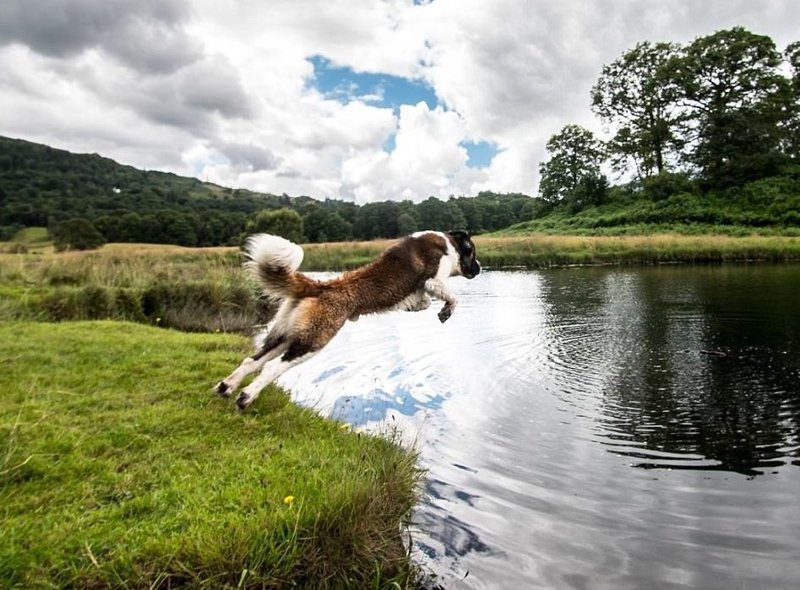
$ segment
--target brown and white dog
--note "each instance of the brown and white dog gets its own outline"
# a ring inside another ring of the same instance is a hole
[[[331,340],[348,319],[355,321],[361,315],[397,310],[416,311],[428,309],[432,297],[446,302],[437,315],[441,323],[449,319],[458,301],[444,283],[448,277],[460,275],[472,280],[480,271],[474,244],[466,231],[441,232],[427,231],[416,233],[398,241],[369,264],[329,281],[315,280],[297,271],[303,259],[303,250],[297,245],[283,238],[267,234],[254,235],[247,240],[245,250],[248,260],[244,265],[261,283],[267,297],[282,300],[266,339],[258,352],[244,360],[234,372],[215,386],[215,391],[226,398],[235,391],[246,376],[259,370],[260,374],[242,390],[237,399],[238,408],[244,409],[256,399],[262,389],[285,371],[315,354]]]

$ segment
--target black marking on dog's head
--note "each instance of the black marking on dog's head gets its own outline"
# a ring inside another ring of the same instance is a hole
[[[455,247],[459,255],[459,264],[461,274],[468,279],[472,279],[480,273],[481,269],[480,265],[476,257],[476,251],[475,246],[468,232],[464,230],[453,230],[446,233]]]

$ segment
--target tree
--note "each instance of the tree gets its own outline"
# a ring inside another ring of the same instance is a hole
[[[584,203],[589,198],[593,201],[599,201],[603,198],[600,193],[586,194],[587,188],[598,188],[599,180],[605,178],[599,169],[605,158],[605,151],[601,142],[595,138],[592,132],[577,125],[567,125],[557,134],[551,137],[546,146],[551,159],[540,164],[540,179],[539,194],[542,199],[554,204],[564,200]]]
[[[105,240],[89,220],[81,218],[76,218],[61,222],[55,225],[51,232],[56,251],[61,251],[73,249],[78,250],[85,250],[98,248],[104,244]]]
[[[680,48],[675,44],[642,42],[610,64],[604,66],[600,77],[591,93],[593,110],[603,122],[616,130],[608,148],[614,155],[612,166],[618,171],[625,171],[631,162],[638,177],[643,178],[662,173],[668,168],[669,155],[680,152],[681,138],[678,128],[683,116],[678,103],[680,93],[669,67]]]
[[[781,57],[770,37],[753,34],[740,26],[697,39],[685,49],[681,58],[674,62],[673,72],[681,89],[683,103],[690,109],[691,158],[709,187],[724,187],[776,173],[780,159],[780,138],[779,125],[787,81],[779,72]]]
[[[263,233],[267,233],[283,237],[294,242],[301,242],[303,237],[303,222],[300,214],[293,210],[286,208],[274,210],[261,210],[254,214],[245,224],[245,232],[248,234]]]
[[[417,220],[410,212],[403,212],[398,215],[397,220],[398,231],[399,235],[410,235],[419,229]]]
[[[400,208],[397,202],[389,201],[369,203],[362,206],[356,213],[353,229],[354,236],[358,239],[367,240],[378,238],[390,238],[399,236],[397,220],[400,213]]]
[[[303,218],[303,225],[307,241],[314,242],[343,241],[352,239],[352,225],[335,212],[318,205],[312,205],[307,208],[306,213]]]
[[[792,79],[789,88],[786,115],[784,119],[785,138],[784,145],[784,151],[790,159],[796,163],[800,163],[800,41],[791,44],[784,50],[784,55],[792,71]]]
[[[420,220],[420,227],[429,230],[436,230],[445,231],[465,228],[466,222],[464,215],[454,201],[445,202],[434,197],[430,197],[417,205],[416,209]]]

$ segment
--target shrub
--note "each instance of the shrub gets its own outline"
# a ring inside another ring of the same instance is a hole
[[[52,235],[56,251],[61,251],[73,249],[80,250],[95,249],[101,246],[105,243],[105,238],[101,235],[90,221],[82,218],[78,218],[65,221],[58,224],[53,228]]]

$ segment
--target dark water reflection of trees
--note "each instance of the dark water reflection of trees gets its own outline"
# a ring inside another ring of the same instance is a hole
[[[581,398],[583,388],[591,388],[602,397],[596,419],[598,439],[618,453],[634,457],[636,466],[731,470],[754,475],[790,462],[800,465],[800,296],[800,274],[795,266],[736,266],[726,267],[681,267],[609,272],[609,270],[543,273],[542,296],[554,345],[549,352],[554,365],[569,366],[584,378],[563,383],[566,394]]]

